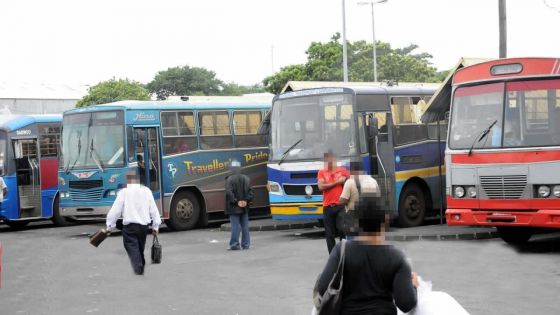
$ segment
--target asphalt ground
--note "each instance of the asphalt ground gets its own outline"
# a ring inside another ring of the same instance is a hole
[[[163,229],[160,238],[163,248],[163,263],[158,265],[147,264],[145,276],[134,276],[118,234],[111,236],[96,249],[89,244],[87,235],[101,228],[103,224],[90,224],[56,228],[49,224],[36,223],[21,231],[13,231],[6,227],[0,227],[0,241],[3,247],[2,284],[0,291],[0,314],[266,314],[309,314],[311,309],[311,293],[316,277],[321,271],[327,259],[326,243],[320,235],[301,233],[305,230],[252,232],[252,249],[245,251],[226,251],[230,233],[220,231],[220,224],[194,231],[174,232]],[[425,279],[432,281],[434,290],[444,291],[452,295],[472,314],[559,314],[558,295],[560,291],[560,234],[536,236],[528,245],[514,248],[498,239],[434,241],[430,240],[395,241],[390,242],[405,252],[412,262],[413,269]],[[149,247],[145,253],[149,258]]]

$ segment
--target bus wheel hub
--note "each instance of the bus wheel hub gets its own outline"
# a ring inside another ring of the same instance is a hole
[[[419,215],[421,209],[420,203],[417,197],[415,196],[408,196],[405,200],[406,210],[407,208],[407,214],[411,217],[415,217]]]
[[[179,218],[184,220],[188,220],[193,216],[194,208],[192,203],[187,199],[181,199],[177,204],[177,214]]]

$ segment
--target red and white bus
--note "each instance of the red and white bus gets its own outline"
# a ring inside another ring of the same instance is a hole
[[[448,225],[463,225],[496,226],[502,239],[509,243],[525,243],[539,229],[560,229],[560,58],[513,58],[489,61],[460,69],[454,74],[449,129],[446,153],[446,183],[447,205],[446,217]]]

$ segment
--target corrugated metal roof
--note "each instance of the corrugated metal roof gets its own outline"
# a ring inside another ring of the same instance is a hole
[[[449,109],[451,100],[452,84],[452,80],[453,76],[458,69],[491,60],[486,58],[470,58],[462,57],[459,61],[451,70],[449,74],[431,99],[427,105],[428,107],[421,119],[424,123],[434,122],[445,118],[445,114]]]
[[[87,94],[88,86],[80,85],[73,86],[64,84],[51,84],[27,82],[0,82],[0,99],[55,99],[74,100],[78,100]]]
[[[285,86],[282,91],[282,92],[296,91],[315,88],[338,87],[378,87],[385,88],[389,86],[386,82],[353,82],[331,81],[289,81]],[[407,87],[431,87],[435,88],[439,87],[440,83],[431,83],[409,82],[398,82],[398,85],[394,85],[392,86]]]

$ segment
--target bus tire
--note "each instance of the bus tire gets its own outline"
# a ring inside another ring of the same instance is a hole
[[[520,227],[509,227],[497,227],[498,232],[501,238],[507,243],[516,245],[523,244],[527,243],[533,234],[533,231],[529,229]]]
[[[15,230],[20,229],[26,226],[29,222],[30,221],[7,221],[5,222],[10,228]]]
[[[188,191],[181,191],[175,195],[172,201],[170,211],[170,218],[167,223],[170,228],[174,230],[189,230],[195,228],[199,222],[200,214],[200,206],[197,197],[192,193]]]
[[[400,227],[412,227],[421,225],[423,223],[426,212],[427,203],[422,189],[417,184],[409,183],[404,188],[401,193],[399,201],[399,205],[398,222]]]
[[[59,203],[59,199],[58,194],[55,198],[53,205],[53,210],[52,208],[53,213],[52,220],[55,225],[59,227],[64,226],[68,226],[72,224],[68,219],[62,216],[61,216],[60,212]]]

